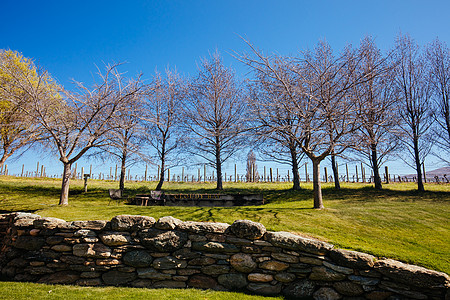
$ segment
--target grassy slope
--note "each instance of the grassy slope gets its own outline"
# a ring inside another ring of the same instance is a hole
[[[230,223],[237,219],[248,219],[263,223],[268,230],[288,231],[311,236],[334,243],[336,247],[361,251],[373,254],[380,257],[388,257],[450,273],[450,185],[426,185],[427,192],[419,194],[414,191],[414,184],[396,184],[386,185],[384,191],[377,191],[366,184],[343,184],[343,190],[335,191],[330,183],[323,186],[325,210],[315,210],[311,208],[313,199],[311,184],[303,184],[304,190],[297,192],[289,190],[290,184],[275,184],[225,183],[225,192],[231,193],[244,192],[262,192],[269,203],[263,206],[222,208],[194,207],[139,207],[113,203],[109,206],[107,188],[116,188],[117,183],[105,181],[90,181],[88,194],[82,193],[82,180],[72,181],[69,207],[58,207],[60,180],[42,179],[23,179],[8,177],[0,177],[0,211],[31,211],[41,215],[61,218],[68,220],[108,219],[119,214],[138,214],[152,216],[156,218],[169,215],[185,220],[225,222]],[[213,184],[170,183],[164,186],[168,192],[215,192]],[[154,188],[155,183],[127,183],[129,194],[144,193]]]

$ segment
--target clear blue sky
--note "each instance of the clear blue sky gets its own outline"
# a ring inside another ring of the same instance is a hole
[[[127,62],[123,69],[132,75],[142,71],[145,78],[150,78],[155,69],[163,70],[166,66],[177,67],[178,71],[187,75],[195,73],[197,60],[217,48],[222,54],[227,65],[232,65],[240,76],[244,76],[247,70],[229,54],[234,51],[241,52],[246,50],[246,46],[239,36],[244,36],[264,52],[276,52],[282,54],[294,54],[303,49],[314,46],[320,39],[326,39],[336,51],[349,43],[356,45],[366,35],[373,35],[381,49],[391,48],[399,32],[408,33],[421,45],[425,45],[437,37],[450,45],[450,1],[395,1],[281,1],[236,1],[232,0],[196,1],[25,1],[0,0],[0,49],[10,49],[22,52],[25,56],[33,58],[50,72],[60,83],[69,89],[71,78],[90,83],[96,65],[100,66],[104,63]],[[34,165],[36,158],[28,154],[19,161],[9,163],[11,168],[19,169],[22,163]],[[55,164],[55,173],[59,173],[62,167]],[[434,160],[428,160],[429,168],[433,168]],[[410,172],[405,168],[402,173]]]

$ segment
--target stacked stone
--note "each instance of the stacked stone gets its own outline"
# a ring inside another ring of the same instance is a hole
[[[5,246],[3,243],[8,232],[12,226],[13,221],[15,216],[15,214],[1,214],[0,217],[0,254]]]
[[[352,251],[336,249],[329,243],[285,232],[267,232],[262,224],[246,220],[237,220],[233,224],[200,222],[183,222],[172,217],[164,217],[156,221],[153,217],[123,215],[117,216],[108,221],[79,221],[69,222],[53,218],[41,218],[35,214],[14,214],[13,223],[4,240],[5,247],[2,252],[1,271],[4,278],[9,280],[94,286],[110,285],[155,288],[196,288],[228,291],[235,290],[264,295],[283,295],[289,298],[340,299],[442,299],[449,296],[450,279],[447,274],[387,259],[379,260],[368,254]],[[0,222],[8,217],[0,215]]]

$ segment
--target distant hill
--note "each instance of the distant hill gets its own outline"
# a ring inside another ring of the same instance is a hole
[[[434,177],[437,176],[442,180],[445,182],[445,181],[443,178],[445,174],[447,178],[450,179],[450,167],[443,167],[430,171],[426,170],[426,176],[427,180],[429,180],[434,181]],[[409,179],[414,178],[418,175],[416,174],[407,174],[409,175],[405,175],[401,176],[402,178],[406,177]]]
[[[432,177],[437,176],[442,177],[445,173],[449,178],[450,176],[450,167],[441,167],[443,168],[434,169],[436,170],[428,171],[426,169],[426,176],[428,177]]]

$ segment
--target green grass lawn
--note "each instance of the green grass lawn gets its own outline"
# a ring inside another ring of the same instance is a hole
[[[125,214],[135,214],[151,216],[157,218],[170,215],[183,220],[224,222],[231,223],[237,219],[247,219],[263,223],[268,230],[293,232],[318,238],[329,242],[340,248],[362,251],[380,257],[387,257],[445,272],[450,274],[450,185],[427,184],[425,193],[416,193],[414,184],[408,183],[384,185],[384,191],[376,191],[368,184],[344,183],[339,191],[334,190],[332,184],[323,184],[324,210],[312,210],[313,203],[312,184],[302,184],[303,190],[297,192],[290,190],[291,184],[281,183],[224,183],[224,193],[263,193],[267,204],[260,206],[220,208],[200,207],[144,207],[112,203],[108,206],[108,188],[117,188],[117,182],[90,180],[88,193],[83,193],[83,182],[79,180],[72,180],[69,204],[66,208],[58,206],[60,180],[5,177],[3,175],[0,179],[0,212],[21,211],[29,211],[45,216],[61,218],[67,220],[111,219],[114,215]],[[213,183],[165,183],[164,188],[167,192],[186,193],[216,193]],[[155,188],[156,183],[126,182],[127,194],[145,193]]]
[[[237,299],[242,300],[269,300],[282,299],[282,297],[268,297],[249,295],[231,292],[222,292],[206,290],[186,289],[152,289],[108,287],[85,287],[73,286],[53,285],[29,283],[11,282],[0,282],[0,293],[1,299],[56,299],[66,299],[70,300],[77,299],[134,299],[151,299],[166,300],[177,299],[181,300],[188,299],[215,300]]]

